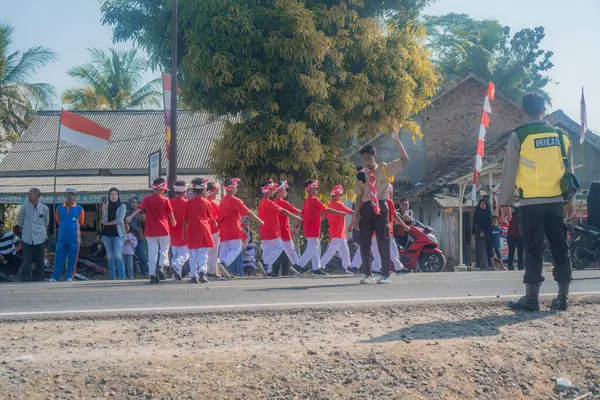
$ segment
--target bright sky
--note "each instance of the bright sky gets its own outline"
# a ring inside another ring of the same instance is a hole
[[[514,30],[542,25],[546,28],[546,37],[542,48],[554,51],[553,61],[555,65],[550,74],[555,82],[547,88],[552,96],[554,109],[561,108],[573,119],[579,123],[579,107],[581,87],[585,86],[588,115],[588,126],[600,130],[600,122],[595,118],[600,115],[600,75],[597,71],[600,64],[600,53],[597,48],[600,36],[600,0],[573,0],[569,2],[556,0],[439,0],[425,12],[436,16],[452,12],[466,13],[477,19],[498,19],[501,24],[510,26]],[[44,0],[0,0],[1,20],[7,22],[16,27],[11,51],[41,45],[52,49],[59,55],[59,61],[41,70],[34,80],[53,84],[59,94],[66,89],[77,86],[77,82],[66,75],[66,71],[73,66],[88,61],[87,47],[99,47],[104,49],[113,46],[111,29],[100,24],[99,3],[95,0],[60,0],[60,2]],[[130,48],[132,44],[119,44],[117,48]],[[148,72],[148,79],[159,75]]]

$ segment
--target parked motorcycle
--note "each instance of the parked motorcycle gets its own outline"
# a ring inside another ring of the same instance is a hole
[[[600,230],[591,226],[582,224],[575,224],[571,226],[570,233],[571,241],[570,246],[570,250],[573,267],[578,270],[582,270],[586,268],[594,268],[600,261]]]
[[[400,259],[406,269],[411,269],[416,272],[439,272],[445,269],[446,263],[446,259],[443,252],[438,246],[438,241],[435,235],[436,231],[416,220],[415,219],[408,234],[408,243],[406,248],[400,246]]]

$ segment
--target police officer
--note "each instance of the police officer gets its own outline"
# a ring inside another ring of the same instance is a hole
[[[529,93],[521,99],[523,108],[530,121],[515,130],[509,138],[503,168],[499,197],[499,203],[502,207],[502,215],[510,221],[515,185],[519,193],[521,213],[521,232],[525,249],[525,273],[526,295],[517,301],[508,303],[512,310],[539,311],[539,290],[544,279],[542,275],[544,240],[544,235],[548,239],[555,264],[553,275],[558,285],[558,296],[552,303],[552,309],[565,311],[568,307],[569,286],[572,279],[572,275],[565,218],[570,218],[574,212],[573,201],[565,202],[560,185],[566,168],[561,149],[561,135],[567,159],[572,160],[571,144],[565,132],[551,125],[542,119],[545,112],[545,101],[539,94]]]

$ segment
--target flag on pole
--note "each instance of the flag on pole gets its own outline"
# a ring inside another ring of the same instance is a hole
[[[64,141],[77,146],[100,152],[104,151],[105,147],[109,140],[111,135],[111,130],[103,127],[96,123],[80,115],[63,110],[61,112],[60,123],[59,138]]]
[[[484,145],[486,133],[486,129],[490,126],[491,118],[490,120],[491,110],[491,101],[494,100],[495,92],[495,87],[493,83],[489,82],[484,102],[482,113],[476,154],[475,159],[475,163],[472,196],[472,200],[476,202],[477,188],[477,183],[478,175],[482,168],[484,153]]]
[[[587,130],[587,114],[585,101],[584,94],[584,88],[582,87],[581,105],[580,116],[581,123],[580,130],[580,145],[581,143],[582,145],[585,140],[585,134]]]

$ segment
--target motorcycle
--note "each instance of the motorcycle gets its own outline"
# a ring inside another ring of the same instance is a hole
[[[439,272],[445,269],[446,263],[446,259],[443,252],[438,246],[438,242],[434,230],[415,219],[408,233],[407,231],[408,241],[406,248],[399,246],[400,259],[406,269],[411,269],[416,272]]]
[[[578,224],[571,225],[570,234],[571,237],[570,250],[573,267],[578,270],[582,270],[586,268],[594,268],[600,261],[600,229],[598,229],[588,225]]]
[[[87,280],[96,279],[104,277],[108,277],[108,269],[92,260],[85,258],[79,257],[77,263],[77,271],[81,271],[82,274],[75,273],[75,279],[82,280]],[[78,275],[84,278],[86,279],[79,279]]]

